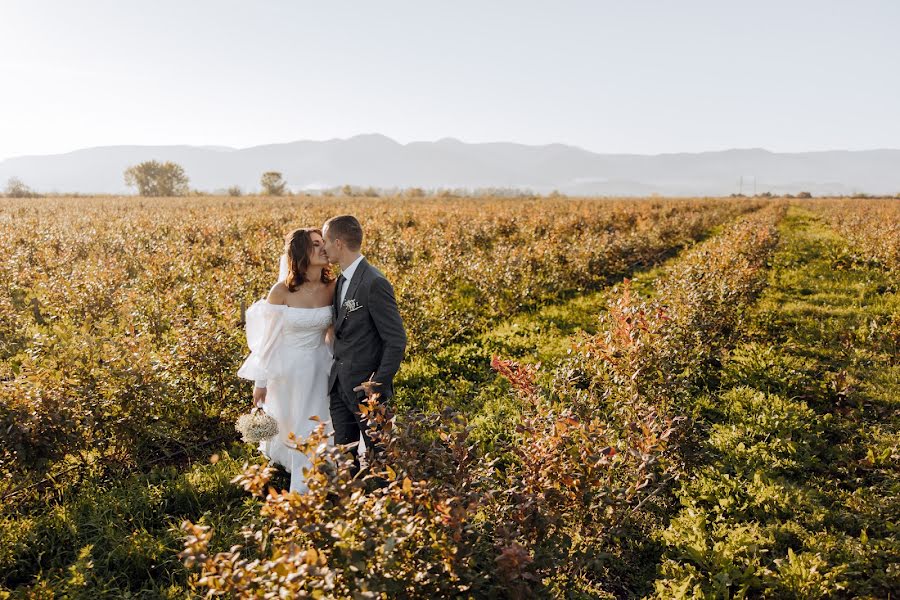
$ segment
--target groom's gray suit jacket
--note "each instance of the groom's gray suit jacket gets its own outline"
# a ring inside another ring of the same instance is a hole
[[[363,258],[350,281],[342,284],[348,287],[344,302],[340,304],[340,290],[336,288],[334,301],[335,319],[334,357],[329,376],[329,391],[333,390],[337,382],[347,401],[364,397],[364,393],[353,392],[353,388],[370,379],[381,384],[377,389],[385,399],[393,395],[393,379],[404,357],[407,343],[407,336],[399,313],[392,286],[379,270],[372,266]]]

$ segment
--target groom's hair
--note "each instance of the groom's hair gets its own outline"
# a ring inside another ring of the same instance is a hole
[[[329,237],[342,240],[350,251],[358,251],[361,247],[363,239],[363,231],[360,223],[354,216],[348,215],[341,215],[330,219],[324,224],[327,228]]]

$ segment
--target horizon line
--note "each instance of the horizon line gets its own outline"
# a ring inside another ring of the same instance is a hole
[[[0,158],[0,163],[13,159],[38,158],[67,155],[91,150],[123,148],[178,148],[201,149],[213,151],[238,152],[266,147],[283,146],[299,143],[313,143],[346,142],[361,138],[381,138],[402,147],[406,147],[416,144],[436,144],[444,142],[458,143],[471,146],[478,146],[502,144],[533,148],[560,146],[600,156],[618,156],[659,157],[666,156],[711,154],[729,152],[761,152],[784,155],[797,154],[812,154],[838,152],[857,153],[861,152],[898,151],[900,148],[882,147],[859,149],[834,148],[821,150],[777,151],[762,147],[733,147],[695,151],[660,152],[654,153],[593,151],[577,145],[560,142],[536,143],[528,143],[503,140],[472,142],[449,136],[442,137],[435,140],[414,140],[404,143],[384,134],[375,132],[355,134],[349,137],[335,137],[324,139],[308,139],[304,138],[281,142],[275,142],[239,147],[217,144],[191,144],[183,143],[161,144],[111,144],[82,147],[67,151],[36,154],[18,154]]]

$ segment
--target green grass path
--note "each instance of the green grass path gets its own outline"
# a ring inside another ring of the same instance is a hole
[[[900,365],[898,359],[900,296],[890,288],[887,274],[874,265],[857,262],[855,250],[816,216],[794,206],[781,225],[783,241],[770,276],[770,284],[754,312],[747,340],[725,361],[722,393],[701,401],[700,427],[705,427],[704,463],[689,471],[676,492],[682,508],[659,537],[669,547],[655,589],[659,598],[729,598],[752,597],[795,598],[888,598],[900,591]]]
[[[521,411],[506,379],[494,372],[490,366],[492,355],[528,363],[548,364],[545,374],[563,359],[579,337],[597,332],[611,294],[620,281],[601,290],[588,293],[559,304],[550,305],[534,311],[513,316],[465,344],[453,345],[432,356],[418,356],[407,359],[398,375],[396,403],[401,409],[411,407],[438,412],[447,406],[459,411],[474,425],[473,439],[492,447],[509,441],[521,416]],[[654,282],[668,266],[678,261],[686,249],[682,250],[662,263],[630,273],[632,288],[646,295],[651,295]],[[703,239],[719,233],[721,226],[710,231]]]

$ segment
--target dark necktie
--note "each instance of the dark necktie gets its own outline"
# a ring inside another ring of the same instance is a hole
[[[340,307],[340,303],[343,286],[346,281],[346,279],[342,273],[337,279],[336,290],[336,299],[339,307]]]

